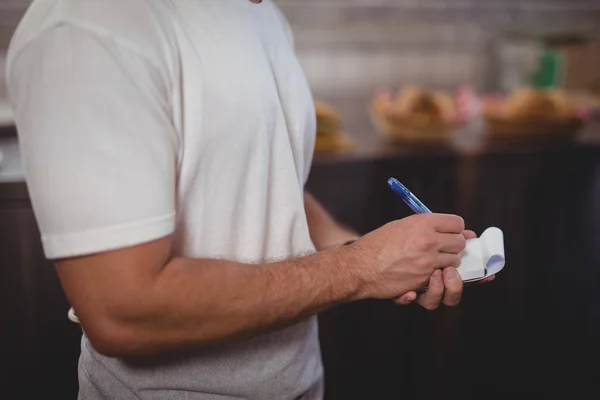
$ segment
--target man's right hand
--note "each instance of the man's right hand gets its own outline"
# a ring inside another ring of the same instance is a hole
[[[363,285],[358,298],[396,299],[408,292],[415,291],[427,286],[436,270],[448,267],[458,267],[460,260],[458,254],[466,247],[466,241],[462,233],[465,228],[463,218],[454,215],[438,214],[419,214],[389,223],[365,236],[352,246],[358,253],[360,259],[366,261],[357,266],[356,272]],[[439,275],[442,283],[440,270]]]

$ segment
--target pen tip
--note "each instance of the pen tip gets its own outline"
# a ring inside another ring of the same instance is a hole
[[[393,185],[396,181],[396,179],[394,178],[389,178],[387,182],[389,186],[390,185]]]

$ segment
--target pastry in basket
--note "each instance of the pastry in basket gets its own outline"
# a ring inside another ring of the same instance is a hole
[[[315,150],[320,151],[345,150],[353,147],[354,143],[350,139],[343,131],[341,118],[335,109],[329,104],[322,101],[315,101],[315,105],[317,128],[316,137]]]
[[[371,108],[371,116],[374,123],[380,132],[392,139],[407,142],[436,142],[442,140],[450,139],[452,133],[462,120],[454,96],[448,93],[439,91],[430,91],[417,86],[407,85],[395,93],[388,91],[382,91],[376,94],[372,101]]]
[[[399,94],[395,109],[403,115],[408,123],[413,123],[419,125],[437,125],[451,123],[456,115],[453,99],[447,94],[440,92],[429,92],[417,87],[405,87]]]
[[[566,94],[558,90],[539,90],[527,88],[516,91],[505,103],[503,115],[506,119],[513,121],[532,122],[560,122],[568,121],[576,117],[575,109],[572,103]]]
[[[576,105],[569,95],[558,89],[546,89],[524,88],[514,92],[507,98],[491,98],[485,101],[484,113],[489,134],[499,138],[532,136],[536,137],[555,136],[570,136],[576,132],[583,122],[579,115]]]
[[[556,118],[566,121],[572,120],[578,117],[578,111],[574,101],[571,98],[571,97],[564,92],[560,90],[552,90],[548,92],[548,95],[551,99],[554,106]]]
[[[378,114],[394,122],[408,125],[423,126],[421,127],[447,125],[455,123],[458,118],[457,109],[453,97],[445,92],[436,92],[428,91],[417,86],[405,86],[393,96],[388,91],[384,91],[377,94],[373,102],[374,111]]]

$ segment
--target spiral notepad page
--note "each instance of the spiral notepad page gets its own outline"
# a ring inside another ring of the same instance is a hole
[[[486,229],[479,238],[468,240],[465,250],[460,254],[461,258],[461,262],[458,271],[463,281],[470,281],[479,280],[491,275],[493,275],[501,271],[505,264],[505,258],[503,233],[499,228],[494,227]]]

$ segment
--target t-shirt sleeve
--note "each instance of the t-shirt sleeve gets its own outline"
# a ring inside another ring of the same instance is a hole
[[[13,104],[28,188],[41,233],[46,257],[54,259],[90,254],[132,246],[168,236],[175,229],[175,192],[179,140],[172,121],[166,74],[130,46],[75,26],[63,25],[46,31],[29,43],[9,60],[8,93]]]

